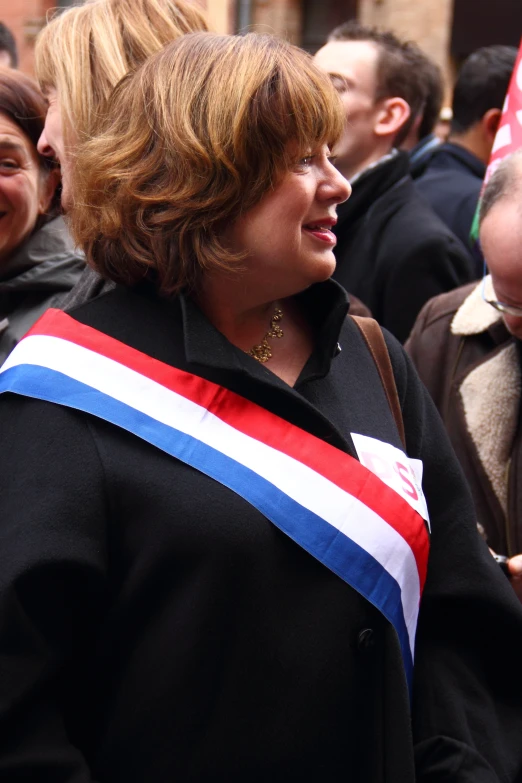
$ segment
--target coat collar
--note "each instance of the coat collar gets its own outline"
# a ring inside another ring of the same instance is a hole
[[[481,362],[475,364],[461,380],[458,391],[461,401],[467,431],[495,495],[505,516],[508,512],[509,480],[509,466],[519,414],[521,383],[520,365],[516,341],[510,340],[503,345],[495,348],[485,356]]]
[[[482,279],[464,301],[456,312],[451,324],[451,330],[452,334],[460,336],[468,336],[482,333],[489,329],[496,324],[502,321],[502,315],[490,305],[482,299],[481,291],[482,287]],[[486,294],[488,298],[495,298],[495,294],[490,274],[488,275],[485,282]]]
[[[405,152],[400,152],[365,171],[354,181],[352,193],[349,199],[337,208],[338,220],[337,229],[348,221],[352,224],[367,213],[368,209],[382,196],[390,191],[393,187],[409,177],[409,154]]]
[[[314,329],[316,336],[316,346],[299,379],[299,383],[319,377],[323,377],[328,373],[332,359],[337,355],[339,335],[348,310],[348,301],[346,293],[340,285],[331,279],[312,286],[296,296],[309,322]],[[256,376],[265,381],[273,375],[267,368],[232,344],[212,325],[190,297],[181,294],[180,301],[183,323],[185,354],[188,362],[222,369],[234,370]]]
[[[449,158],[476,177],[483,180],[486,170],[486,166],[477,156],[470,152],[460,145],[450,142],[446,142],[434,150],[430,163],[430,167],[447,166],[445,162]]]
[[[63,218],[57,217],[47,223],[32,235],[19,247],[2,268],[0,280],[0,293],[27,291],[68,291],[76,281],[85,263],[83,254],[75,246]]]
[[[410,164],[415,164],[424,160],[429,155],[433,154],[434,150],[440,146],[441,141],[433,132],[422,139],[409,151],[410,159]]]
[[[502,510],[506,515],[508,507],[508,469],[519,412],[521,381],[517,341],[512,338],[505,327],[501,314],[483,300],[481,295],[482,281],[480,281],[462,303],[455,315],[450,326],[453,336],[468,337],[488,333],[494,345],[481,361],[471,366],[459,381],[458,392],[461,401],[466,430]],[[489,299],[495,297],[491,276],[487,275],[485,282],[486,295]]]

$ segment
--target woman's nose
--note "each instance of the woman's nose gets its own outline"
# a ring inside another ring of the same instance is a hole
[[[330,186],[332,194],[331,196],[332,200],[335,198],[336,203],[341,203],[345,201],[350,197],[352,190],[351,186],[347,179],[331,164],[331,177]]]
[[[46,134],[45,127],[41,134],[37,144],[37,150],[42,156],[51,158],[55,158],[55,154],[54,150],[50,145],[47,139]]]

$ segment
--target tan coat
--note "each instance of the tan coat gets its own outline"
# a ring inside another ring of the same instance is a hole
[[[511,556],[522,552],[522,435],[520,421],[521,374],[520,345],[506,330],[500,314],[481,299],[481,284],[473,283],[430,300],[420,313],[406,346],[422,379],[436,403],[471,489],[479,522],[484,528],[490,546],[497,552]],[[487,278],[488,294],[493,294],[491,279]]]

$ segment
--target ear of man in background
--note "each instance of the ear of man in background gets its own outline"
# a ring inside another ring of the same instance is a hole
[[[414,44],[402,42],[393,34],[350,22],[332,31],[327,44],[315,55],[316,64],[330,76],[339,93],[346,112],[346,130],[335,151],[338,169],[349,179],[353,189],[351,198],[339,207],[338,213],[335,279],[367,305],[376,319],[402,341],[407,338],[417,314],[428,299],[473,279],[472,263],[467,251],[429,207],[419,198],[409,171],[409,154],[396,149],[407,137],[425,102],[425,85],[416,66],[425,58]]]
[[[436,213],[461,241],[468,247],[470,232],[485,174],[518,50],[513,47],[503,46],[489,46],[478,50],[468,57],[461,68],[455,85],[452,110],[453,114],[450,134],[447,142],[434,150],[423,173],[416,182],[419,193],[428,201]],[[480,258],[475,272],[481,273]]]
[[[522,156],[522,150],[505,159],[490,179],[483,195],[480,217],[480,239],[490,273],[481,283],[466,286],[432,300],[423,308],[406,346],[445,423],[448,433],[472,491],[478,520],[490,546],[496,553],[508,556],[513,585],[522,600],[522,446],[522,422],[520,418],[522,338],[522,270],[520,250],[522,245]]]

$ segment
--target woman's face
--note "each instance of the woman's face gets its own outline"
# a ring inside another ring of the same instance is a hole
[[[47,210],[50,200],[49,189],[46,176],[42,176],[39,159],[36,149],[17,124],[7,116],[0,113],[0,263],[8,259],[17,248],[31,233],[35,226],[38,216]]]
[[[65,211],[71,204],[70,195],[71,181],[70,155],[66,154],[64,138],[61,106],[58,91],[54,88],[49,88],[46,93],[49,105],[44,128],[37,145],[39,153],[58,162],[61,170],[62,190],[61,198],[62,206]]]
[[[266,289],[268,295],[270,287],[277,281],[277,287],[281,289],[278,298],[303,290],[313,283],[329,279],[335,268],[334,248],[337,240],[331,230],[336,222],[336,206],[347,199],[351,192],[349,183],[332,164],[329,151],[326,145],[297,163],[283,177],[277,186],[266,194],[259,203],[237,220],[226,233],[226,240],[236,252],[247,252],[246,264],[248,273],[260,290]]]

